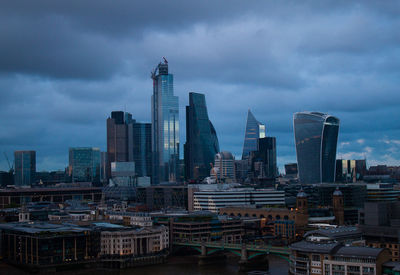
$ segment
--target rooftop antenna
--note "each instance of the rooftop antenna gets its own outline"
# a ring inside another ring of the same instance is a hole
[[[167,64],[168,64],[168,62],[166,58],[164,57],[163,56],[164,63]]]

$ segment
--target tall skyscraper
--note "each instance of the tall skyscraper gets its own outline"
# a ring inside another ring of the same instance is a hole
[[[188,180],[202,180],[210,175],[211,163],[213,163],[215,155],[219,152],[219,145],[217,135],[212,123],[211,122],[208,117],[207,107],[204,94],[191,92],[189,95],[189,106],[186,106],[186,142],[184,147],[185,169],[185,178]]]
[[[244,143],[242,157],[242,159],[246,159],[248,158],[251,151],[256,151],[257,149],[257,139],[262,138],[264,138],[266,134],[266,130],[265,125],[256,120],[256,119],[249,109],[248,111],[246,127]]]
[[[152,183],[156,184],[167,181],[171,182],[176,181],[178,168],[179,154],[179,106],[178,97],[174,96],[173,85],[173,75],[168,73],[168,62],[164,57],[164,62],[158,64],[152,73],[153,85],[153,93],[151,101],[152,107],[152,148],[153,162]]]
[[[129,161],[134,162],[137,176],[142,177],[147,177],[151,176],[152,170],[152,166],[151,159],[152,161],[151,140],[151,123],[142,123],[134,122],[129,124],[128,125],[128,129],[129,143],[131,143],[129,147]]]
[[[218,177],[217,181],[220,182],[235,182],[236,180],[235,175],[236,177],[235,168],[235,159],[232,153],[224,151],[225,152],[220,152],[215,155],[214,166],[211,170],[211,175],[209,175],[213,178]]]
[[[308,184],[327,182],[334,182],[335,178],[335,172],[336,152],[339,127],[339,119],[330,115],[317,112],[300,112],[294,114],[294,129],[299,178],[301,183]]]
[[[69,173],[73,182],[100,182],[101,153],[99,148],[85,147],[76,147],[69,149]]]
[[[14,151],[14,165],[15,173],[14,180],[16,186],[29,186],[34,183],[35,179],[36,171],[36,151]]]
[[[111,175],[111,162],[124,162],[128,161],[128,135],[127,126],[125,123],[125,113],[122,111],[112,111],[111,116],[107,120],[107,163],[107,174],[108,179]]]

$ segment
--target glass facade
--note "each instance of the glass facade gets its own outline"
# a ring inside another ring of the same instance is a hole
[[[213,125],[209,119],[204,94],[190,92],[189,95],[189,106],[186,106],[186,143],[184,148],[185,158],[185,178],[188,180],[202,180],[210,175],[211,165],[209,164],[213,163],[215,155],[219,152],[219,145],[217,135]]]
[[[100,170],[101,154],[99,148],[83,147],[79,147],[75,148],[69,148],[69,173],[73,182],[100,182]]]
[[[29,186],[35,182],[36,170],[36,151],[14,151],[14,162],[15,174],[14,178],[16,186]]]
[[[159,63],[158,65],[152,74],[153,84],[152,107],[152,145],[153,165],[152,180],[153,184],[157,184],[168,181],[173,182],[177,180],[177,176],[179,155],[179,106],[178,97],[174,96],[173,87],[173,75],[168,73],[168,64],[165,59],[164,63]]]
[[[339,119],[329,115],[316,112],[303,112],[294,114],[294,129],[299,178],[301,183],[308,184],[327,182],[334,182],[335,178],[336,158],[336,153],[339,125]]]
[[[132,148],[133,158],[129,160],[135,162],[136,175],[140,177],[151,176],[151,123],[132,123]]]
[[[263,124],[256,120],[256,119],[249,109],[248,111],[247,120],[245,135],[244,144],[243,148],[242,159],[245,159],[249,157],[251,151],[256,151],[257,149],[257,139],[266,137],[266,131],[265,124]]]

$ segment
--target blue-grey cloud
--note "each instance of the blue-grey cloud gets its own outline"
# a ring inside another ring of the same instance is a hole
[[[39,169],[63,169],[67,164],[67,154],[69,146],[95,146],[105,150],[105,121],[112,109],[130,111],[139,121],[150,121],[150,97],[153,89],[149,73],[164,55],[168,58],[175,81],[175,93],[180,97],[181,143],[185,140],[184,106],[188,103],[188,91],[205,92],[210,117],[218,133],[221,149],[231,151],[239,158],[242,150],[247,109],[251,108],[257,119],[266,124],[268,135],[277,137],[279,165],[295,161],[292,122],[292,114],[297,111],[314,110],[330,113],[341,118],[338,157],[367,158],[369,164],[385,163],[400,164],[399,136],[400,132],[400,46],[400,4],[396,1],[281,1],[168,1],[120,1],[116,3],[108,1],[65,1],[15,1],[3,3],[0,16],[0,150],[10,154],[17,149],[36,149]],[[8,169],[5,160],[0,157],[0,169]]]

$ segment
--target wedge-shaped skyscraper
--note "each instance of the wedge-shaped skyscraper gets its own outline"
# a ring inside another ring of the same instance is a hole
[[[306,184],[310,184],[326,182],[334,182],[335,176],[335,169],[337,142],[339,129],[339,119],[330,115],[317,112],[300,112],[294,114],[294,130],[299,178],[301,183]]]
[[[248,111],[247,120],[245,135],[243,151],[242,155],[242,159],[247,159],[249,156],[251,151],[257,151],[257,140],[260,138],[264,138],[266,135],[266,131],[265,124],[263,124],[256,120],[256,119],[249,109]]]
[[[211,165],[214,161],[214,157],[219,151],[219,145],[217,135],[213,125],[209,119],[207,109],[205,98],[204,94],[191,92],[189,95],[189,106],[186,106],[186,142],[184,147],[185,161],[185,176],[187,180],[201,180],[210,175]]]

